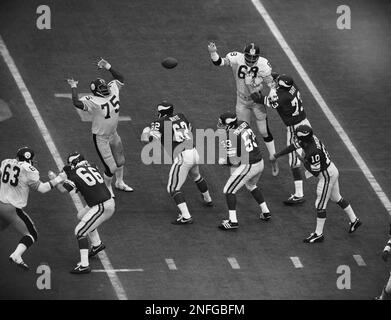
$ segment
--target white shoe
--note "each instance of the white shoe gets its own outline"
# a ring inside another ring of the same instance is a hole
[[[115,188],[122,191],[128,192],[132,192],[134,191],[133,188],[132,188],[123,182],[119,183],[116,182],[115,184]]]

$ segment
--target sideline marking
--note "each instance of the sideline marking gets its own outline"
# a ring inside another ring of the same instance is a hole
[[[300,260],[299,257],[290,257],[291,260],[295,268],[303,268],[303,265]]]
[[[358,266],[366,266],[366,264],[364,260],[361,255],[353,255],[353,257],[356,262]]]
[[[387,211],[391,220],[391,202],[373,175],[371,171],[345,131],[327,104],[301,64],[281,33],[271,17],[263,5],[260,0],[251,0],[257,10],[264,20],[266,24],[277,41],[304,82],[328,120],[335,130],[361,170],[367,180]]]
[[[177,268],[173,259],[165,259],[166,262],[168,266],[169,270],[177,270]]]
[[[228,257],[227,259],[230,264],[233,270],[234,269],[240,269],[240,266],[237,260],[235,259],[237,258],[232,257]]]
[[[25,103],[37,125],[59,171],[64,167],[64,164],[56,146],[42,117],[25,83],[0,34],[0,52],[9,70],[15,81],[17,86],[25,101]],[[118,277],[115,273],[108,273],[109,279],[119,300],[127,300],[127,296],[123,287]],[[98,256],[105,270],[114,270],[108,257],[104,251],[101,251]],[[84,207],[82,203],[81,198],[77,195],[70,195],[78,212]]]

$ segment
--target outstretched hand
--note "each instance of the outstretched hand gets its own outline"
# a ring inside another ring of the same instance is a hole
[[[108,61],[101,57],[100,57],[96,59],[95,65],[97,66],[98,70],[103,69],[109,70],[111,68],[111,64]]]
[[[71,88],[77,88],[78,82],[78,81],[73,79],[72,77],[71,79],[67,79],[67,83],[69,84]]]

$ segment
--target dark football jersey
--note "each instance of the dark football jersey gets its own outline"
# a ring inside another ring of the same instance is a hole
[[[285,125],[288,126],[296,125],[306,118],[306,114],[304,110],[299,90],[294,83],[288,91],[286,88],[278,88],[275,93],[276,94],[271,93],[268,98],[269,107],[270,106],[276,109]]]
[[[243,164],[253,164],[258,162],[262,160],[262,155],[260,151],[256,137],[254,133],[247,122],[243,121],[238,121],[238,127],[235,129],[231,129],[227,130],[227,139],[223,143],[227,153],[227,159],[228,163],[232,164],[236,164],[238,160]]]
[[[186,149],[193,148],[194,144],[192,134],[192,130],[190,122],[187,119],[181,112],[170,117],[166,116],[158,119],[151,124],[151,136],[160,139],[163,146],[167,152],[172,152],[173,158],[175,158],[178,153]]]
[[[308,144],[303,144],[296,140],[295,140],[294,144],[296,148],[303,148],[304,153],[303,156],[305,160],[304,163],[305,168],[312,174],[315,176],[318,176],[320,172],[326,170],[330,164],[331,160],[329,154],[324,145],[315,135],[312,142]]]
[[[110,192],[104,182],[103,178],[96,167],[87,163],[73,168],[68,165],[64,167],[64,171],[67,175],[68,180],[72,181],[76,187],[76,191],[80,192],[89,207],[92,207],[107,200],[111,198]]]

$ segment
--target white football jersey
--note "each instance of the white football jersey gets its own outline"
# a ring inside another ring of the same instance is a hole
[[[106,97],[100,97],[92,95],[82,97],[80,100],[84,106],[83,110],[89,112],[92,116],[92,133],[99,135],[109,135],[113,134],[116,130],[118,125],[120,104],[119,95],[120,90],[124,84],[117,80],[113,80],[108,83],[108,88],[110,92],[110,95]]]
[[[262,84],[267,77],[269,82],[270,80],[272,68],[270,64],[266,58],[260,57],[255,64],[251,67],[247,66],[245,62],[245,58],[244,53],[238,52],[229,52],[223,60],[223,64],[221,65],[231,66],[234,78],[235,78],[236,86],[238,93],[247,97],[249,97],[251,93],[245,83],[245,77],[247,73],[251,72],[253,75],[251,86],[255,89],[260,89]],[[271,84],[267,83],[269,86]]]
[[[0,201],[7,204],[10,204],[17,208],[24,208],[27,204],[30,188],[37,189],[40,183],[40,176],[38,170],[27,162],[21,162],[15,159],[6,159],[1,162],[0,170],[1,172],[0,197]]]

